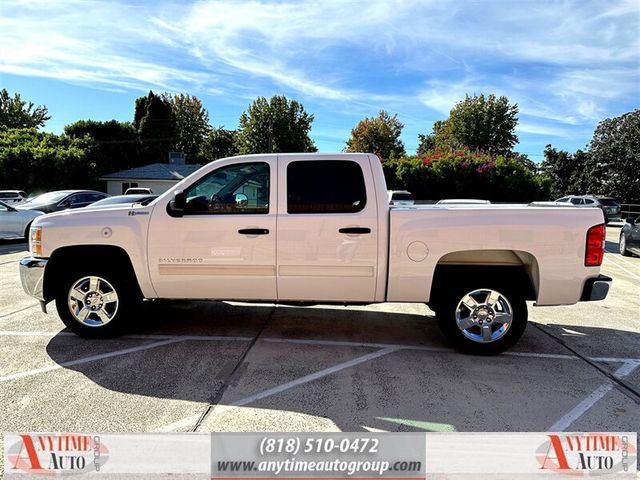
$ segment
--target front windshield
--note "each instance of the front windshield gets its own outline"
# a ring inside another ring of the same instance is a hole
[[[59,191],[55,192],[50,192],[36,196],[27,201],[30,203],[45,203],[56,202],[61,200],[71,192],[65,191]]]

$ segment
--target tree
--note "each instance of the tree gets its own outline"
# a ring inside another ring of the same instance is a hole
[[[172,149],[175,144],[177,137],[172,105],[167,96],[161,95],[156,95],[151,90],[147,96],[138,98],[135,103],[134,126],[138,132],[139,138],[142,144],[143,152],[146,161],[160,162],[165,163],[168,161],[168,152]]]
[[[215,160],[231,156],[238,154],[237,143],[237,131],[233,130],[228,130],[221,127],[217,128],[213,128],[208,134],[201,145],[199,155],[203,162],[208,163]]]
[[[0,126],[4,126],[8,128],[38,128],[43,126],[51,118],[48,114],[48,109],[44,106],[36,106],[31,102],[23,101],[18,93],[11,97],[6,89],[0,90]]]
[[[419,143],[417,148],[416,155],[421,156],[425,155],[435,150],[436,146],[436,139],[434,134],[418,134]]]
[[[306,112],[301,104],[295,100],[290,100],[283,96],[274,96],[269,100],[263,97],[256,99],[241,116],[237,139],[238,152],[242,154],[282,152],[312,152],[317,150],[313,141],[309,136],[314,115]]]
[[[604,120],[597,127],[589,146],[589,154],[592,160],[590,167],[589,188],[595,193],[613,196],[624,202],[633,203],[640,201],[640,108],[620,116]]]
[[[436,137],[436,146],[440,149],[454,150],[465,147],[473,151],[484,152],[493,155],[508,155],[518,140],[515,131],[518,121],[518,108],[516,104],[510,105],[507,98],[503,96],[498,98],[493,94],[486,97],[482,94],[478,96],[466,96],[464,100],[457,103],[450,112],[449,119],[434,124],[433,132]]]
[[[550,194],[552,199],[571,194],[582,194],[587,193],[587,185],[586,178],[588,177],[590,168],[590,157],[588,153],[580,150],[572,154],[566,151],[554,149],[551,145],[546,145],[544,152],[545,160],[541,163],[540,168],[541,172],[549,178],[551,183]]]
[[[209,115],[207,111],[203,106],[201,100],[194,96],[180,94],[169,97],[175,121],[175,129],[176,139],[173,145],[174,150],[185,152],[188,163],[198,163],[201,146],[211,128],[209,124]]]
[[[392,116],[382,109],[376,117],[372,117],[361,120],[351,132],[351,138],[346,142],[346,152],[356,152],[375,153],[382,161],[390,159],[399,158],[405,155],[404,143],[399,139],[404,126],[398,119],[396,114]]]
[[[103,122],[92,120],[80,120],[64,127],[65,134],[71,138],[86,138],[91,141],[92,147],[87,161],[96,165],[97,174],[101,175],[144,165],[146,162],[141,154],[141,147],[136,130],[131,122],[120,122],[113,120]]]
[[[39,132],[34,128],[9,129],[0,126],[0,185],[7,185],[33,193],[43,191],[70,188],[96,188],[98,184],[95,164],[85,160],[92,147],[88,138],[70,138],[64,135]]]

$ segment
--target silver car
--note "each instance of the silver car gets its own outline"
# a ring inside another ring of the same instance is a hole
[[[1,201],[0,202],[0,238],[13,238],[22,237],[28,240],[29,232],[29,228],[33,220],[37,217],[44,214],[43,212],[32,210],[19,210]]]

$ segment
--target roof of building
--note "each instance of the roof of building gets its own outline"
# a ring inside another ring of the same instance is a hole
[[[192,173],[199,169],[202,165],[188,164],[179,164],[156,163],[148,165],[134,168],[112,173],[102,176],[100,180],[131,180],[135,179],[144,180],[181,180]]]

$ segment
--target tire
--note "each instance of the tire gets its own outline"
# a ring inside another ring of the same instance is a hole
[[[622,256],[630,256],[633,254],[627,250],[626,245],[626,238],[624,234],[625,233],[621,233],[619,241],[619,251]]]
[[[25,229],[24,236],[24,240],[28,242],[29,242],[30,228],[32,224],[32,222],[29,222],[26,227]]]
[[[132,292],[131,286],[123,274],[118,272],[115,268],[97,267],[76,270],[65,277],[60,283],[60,287],[55,298],[58,315],[66,327],[81,337],[94,339],[115,337],[123,333],[127,324],[127,320],[132,317],[138,305],[139,299]]]
[[[516,282],[509,283],[508,279],[502,281],[481,278],[450,287],[439,303],[436,312],[437,323],[443,333],[455,348],[465,353],[480,355],[493,355],[501,353],[512,346],[522,337],[527,325],[528,313],[525,298],[524,289],[519,289]]]

